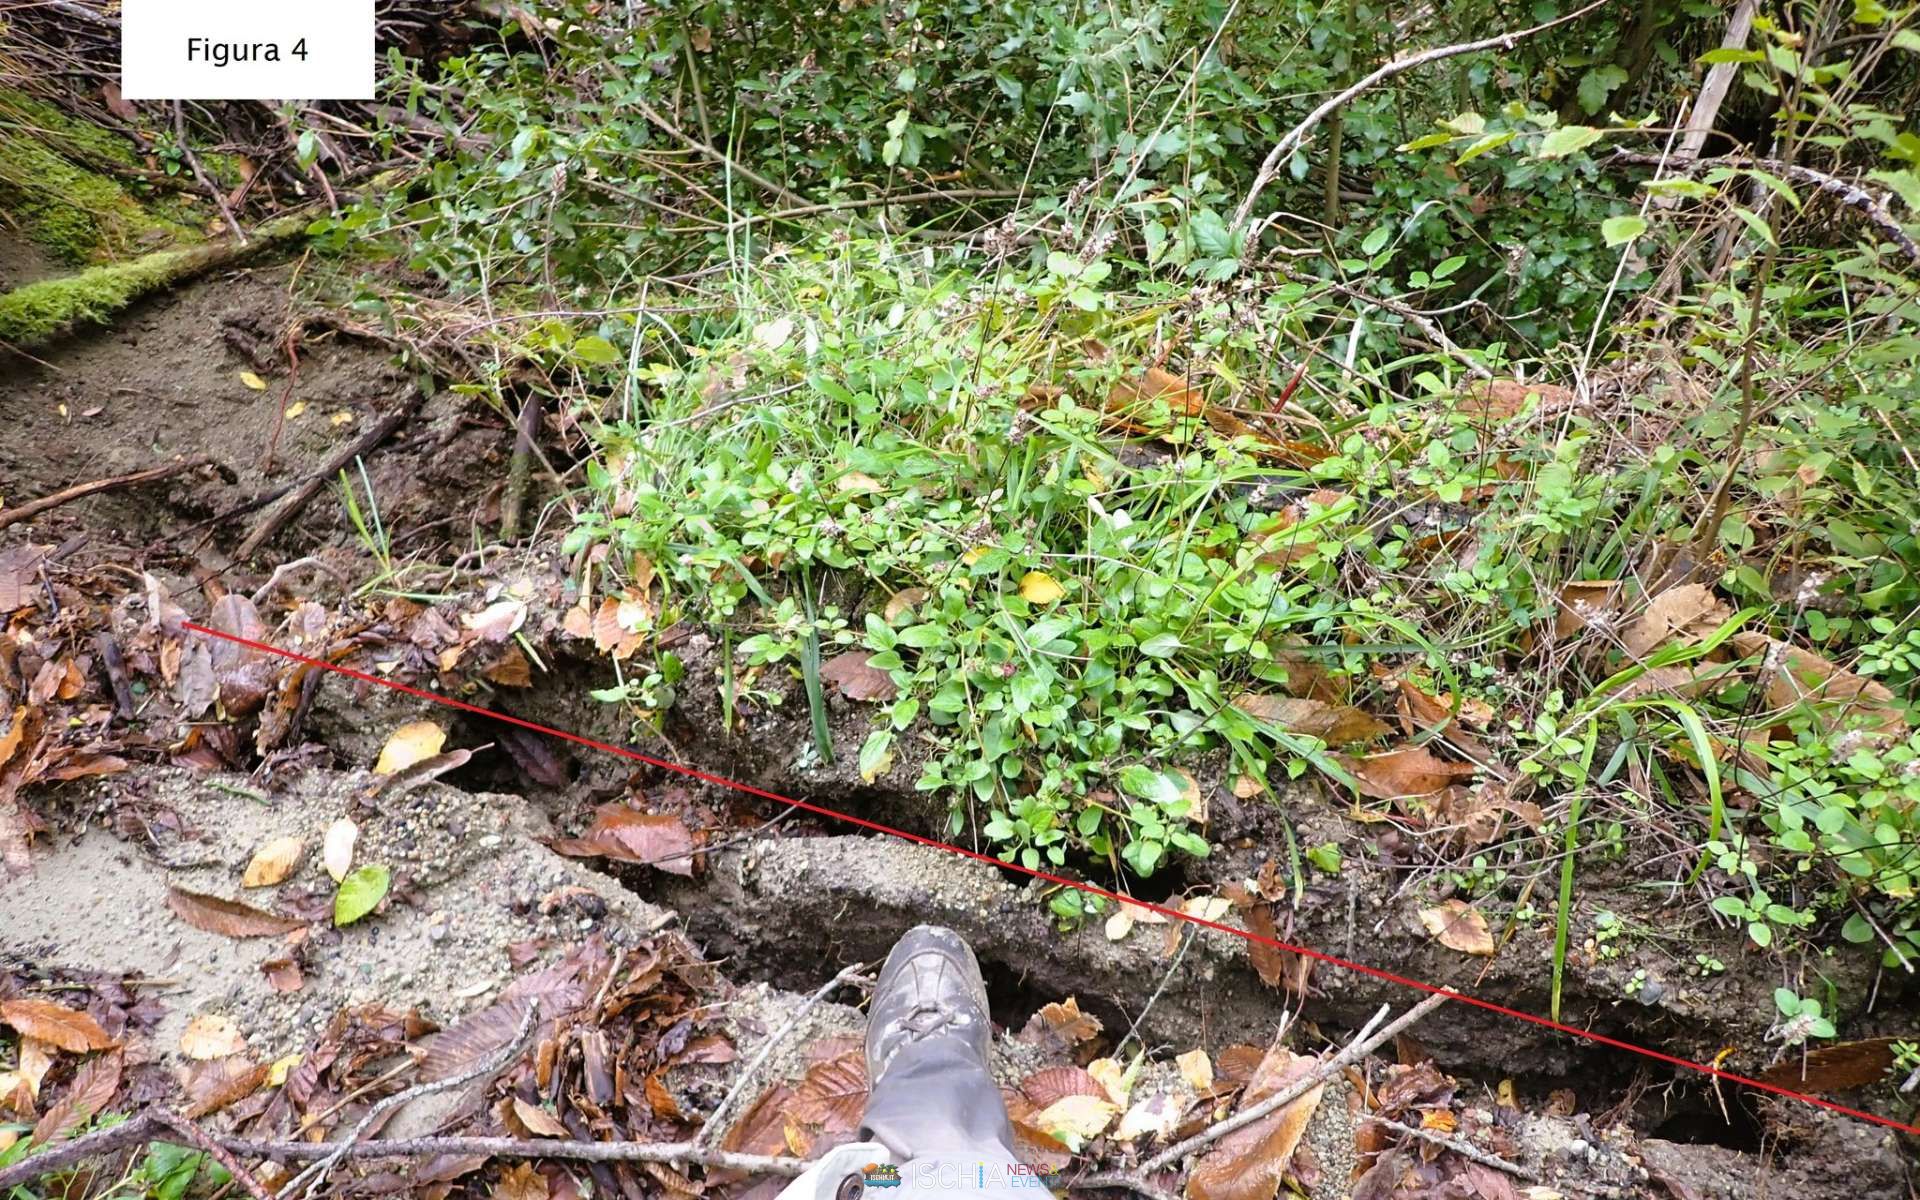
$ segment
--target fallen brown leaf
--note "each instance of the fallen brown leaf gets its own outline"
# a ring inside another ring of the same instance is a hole
[[[1383,722],[1351,706],[1326,703],[1315,699],[1276,696],[1262,693],[1242,693],[1231,702],[1244,713],[1292,732],[1317,737],[1331,745],[1373,740],[1391,732]]]
[[[243,874],[242,887],[253,888],[277,885],[285,880],[296,868],[301,858],[304,847],[302,840],[296,837],[281,837],[268,842],[254,854]]]
[[[43,1115],[33,1130],[32,1137],[36,1147],[45,1148],[81,1126],[85,1121],[107,1109],[121,1086],[123,1055],[116,1051],[90,1059],[80,1067],[65,1095]]]
[[[515,1096],[512,1100],[512,1112],[530,1136],[539,1137],[564,1138],[569,1136],[567,1128],[554,1114],[543,1107],[528,1102]]]
[[[490,1193],[492,1200],[548,1200],[549,1194],[548,1182],[531,1163],[523,1162],[504,1169],[499,1180],[495,1183]]]
[[[1450,899],[1438,905],[1420,910],[1419,919],[1428,934],[1447,947],[1469,955],[1492,956],[1496,950],[1485,916],[1462,899]]]
[[[1685,584],[1668,590],[1653,598],[1647,608],[1622,631],[1621,640],[1623,649],[1635,659],[1644,658],[1668,643],[1691,643],[1703,639],[1731,617],[1733,611],[1702,584]]]
[[[82,1053],[110,1048],[116,1044],[89,1014],[33,997],[17,997],[0,1002],[0,1021],[11,1025],[23,1035],[48,1043],[71,1053]]]
[[[873,652],[861,650],[841,654],[823,664],[818,672],[822,681],[833,684],[848,699],[869,702],[886,702],[895,699],[899,692],[889,673],[869,665]]]
[[[857,1129],[865,1109],[869,1089],[863,1048],[810,1066],[795,1092],[787,1111],[796,1120],[820,1127],[828,1134],[850,1134]]]
[[[304,927],[308,922],[258,909],[240,902],[176,888],[169,888],[168,906],[187,923],[205,931],[231,937],[243,938],[281,935]]]
[[[1594,620],[1617,612],[1621,588],[1618,581],[1610,580],[1571,581],[1563,585],[1556,599],[1555,635],[1559,638],[1565,638],[1585,628]]]
[[[680,818],[669,814],[642,813],[622,803],[614,802],[600,807],[589,830],[579,838],[558,839],[549,844],[556,852],[573,857],[605,857],[618,861],[653,866],[657,869],[682,876],[692,876],[695,839]]]
[[[1473,775],[1477,769],[1474,765],[1450,762],[1439,758],[1424,747],[1409,747],[1343,761],[1357,780],[1361,794],[1378,799],[1393,799],[1429,795],[1442,789],[1455,780]]]
[[[1813,706],[1832,706],[1821,716],[1831,730],[1845,727],[1849,717],[1864,718],[1864,725],[1875,732],[1892,735],[1903,734],[1909,725],[1895,695],[1884,685],[1838,666],[1819,654],[1754,632],[1734,634],[1731,644],[1744,656],[1761,656],[1767,703],[1782,712],[1803,703]]]
[[[1036,1070],[1025,1078],[1020,1085],[1020,1090],[1037,1109],[1047,1109],[1065,1097],[1079,1095],[1107,1098],[1107,1091],[1089,1071],[1075,1066],[1057,1065]]]
[[[466,614],[461,617],[461,623],[480,640],[490,642],[502,642],[519,630],[526,620],[528,608],[525,602],[510,598],[497,601],[478,613]]]
[[[1321,1100],[1323,1084],[1261,1119],[1225,1135],[1194,1166],[1185,1185],[1189,1200],[1272,1200],[1277,1195],[1296,1148]],[[1306,1076],[1319,1064],[1316,1058],[1296,1055],[1276,1042],[1264,1055],[1236,1109],[1243,1112]]]
[[[1894,1043],[1902,1039],[1883,1037],[1823,1046],[1793,1056],[1757,1076],[1761,1082],[1800,1091],[1817,1093],[1843,1091],[1871,1085],[1882,1081],[1895,1060]]]

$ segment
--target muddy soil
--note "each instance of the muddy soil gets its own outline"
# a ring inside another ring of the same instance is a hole
[[[1113,939],[1097,923],[1059,930],[1039,887],[1006,871],[800,814],[754,840],[713,851],[692,878],[559,856],[545,840],[581,829],[595,803],[624,794],[656,795],[668,774],[577,747],[549,750],[565,779],[542,778],[486,718],[457,717],[371,684],[322,681],[304,735],[317,749],[268,779],[153,764],[33,798],[57,828],[28,875],[0,884],[0,953],[41,968],[105,970],[144,980],[165,1008],[150,1053],[172,1064],[187,1021],[210,1012],[230,1017],[262,1057],[298,1050],[344,1005],[381,999],[450,1023],[585,936],[625,945],[667,926],[685,929],[738,987],[727,999],[746,1047],[846,963],[877,960],[906,927],[933,920],[960,929],[981,953],[1000,1023],[1015,1029],[1043,1004],[1074,995],[1117,1037],[1134,1028],[1156,1052],[1263,1042],[1293,1014],[1330,1039],[1411,994],[1395,984],[1322,965],[1302,993],[1263,984],[1241,938],[1144,921]],[[307,472],[415,385],[384,348],[309,327],[295,375],[279,348],[291,266],[280,264],[208,279],[137,307],[114,326],[0,365],[0,476],[9,502],[181,455],[211,454],[216,466],[141,492],[114,492],[68,506],[0,536],[0,547],[86,539],[72,567],[131,566],[117,624],[140,620],[138,569],[156,572],[196,620],[207,614],[199,584],[252,585],[276,563],[316,552],[353,580],[374,571],[335,497],[323,492],[254,564],[229,558],[257,513],[205,527],[205,522]],[[1456,1003],[1418,1030],[1419,1041],[1490,1116],[1501,1080],[1513,1080],[1527,1112],[1563,1088],[1575,1097],[1562,1116],[1518,1118],[1527,1162],[1576,1193],[1718,1198],[1895,1196],[1905,1185],[1904,1151],[1890,1132],[1797,1106],[1730,1100],[1624,1055]],[[716,647],[697,632],[674,647],[690,667],[679,706],[655,729],[586,694],[612,681],[611,667],[561,630],[573,597],[568,563],[548,546],[490,561],[486,585],[456,582],[429,599],[457,618],[506,593],[528,601],[527,643],[541,664],[530,686],[466,692],[471,701],[927,836],[948,836],[946,810],[912,789],[912,761],[867,784],[852,769],[869,717],[857,704],[832,699],[833,762],[816,756],[798,682],[768,680],[786,699],[721,725]],[[1347,866],[1338,878],[1313,875],[1281,936],[1391,972],[1446,985],[1528,1012],[1546,1012],[1552,921],[1520,922],[1496,959],[1469,959],[1436,945],[1417,920],[1423,902],[1339,801],[1305,785],[1285,791],[1282,809],[1244,804],[1216,771],[1205,773],[1218,851],[1157,881],[1153,900],[1215,895],[1282,855],[1287,825],[1307,844],[1339,843]],[[1570,962],[1565,1020],[1692,1059],[1738,1048],[1737,1070],[1767,1065],[1775,979],[1765,961],[1713,930],[1580,947]],[[508,444],[503,423],[437,396],[366,465],[397,555],[450,563],[486,524]],[[277,937],[237,941],[194,930],[167,908],[170,888],[306,909],[332,895],[317,855],[326,825],[348,813],[361,823],[360,857],[397,870],[388,906],[363,924],[314,934],[297,952],[303,986],[282,992],[262,965],[290,952]],[[432,714],[474,761],[438,781],[376,797],[368,769],[394,727]],[[1589,932],[1602,909],[1658,932],[1671,920],[1623,868],[1583,880],[1575,929]],[[778,805],[696,784],[714,843],[779,814]],[[252,853],[274,837],[299,837],[306,851],[298,871],[274,889],[245,894],[238,880]],[[1849,1015],[1902,1002],[1895,985],[1838,962],[1827,970]],[[772,1074],[798,1076],[806,1043],[859,1032],[857,1010],[821,1005]],[[1311,1138],[1337,1158],[1346,1103],[1324,1104]],[[354,603],[337,582],[306,577],[293,594],[342,608]],[[710,1109],[729,1079],[718,1069],[687,1098],[688,1112]],[[0,273],[32,272],[36,264],[0,254]],[[1697,972],[1695,954],[1718,958],[1724,971]],[[1342,1170],[1315,1197],[1341,1195]],[[1008,1070],[1022,1051],[1003,1040]]]

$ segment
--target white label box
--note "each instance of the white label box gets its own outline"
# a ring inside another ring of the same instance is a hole
[[[376,61],[374,0],[122,0],[122,93],[128,100],[275,100],[374,99]]]

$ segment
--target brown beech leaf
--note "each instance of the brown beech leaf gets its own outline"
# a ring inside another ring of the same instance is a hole
[[[549,1200],[549,1187],[547,1181],[531,1163],[523,1162],[504,1169],[490,1192],[491,1200]]]
[[[821,1127],[828,1134],[847,1134],[856,1130],[865,1108],[869,1089],[865,1065],[864,1049],[847,1053],[826,1061],[813,1064],[797,1087],[787,1112],[796,1120]]]
[[[1192,1200],[1272,1200],[1278,1193],[1296,1148],[1319,1104],[1325,1085],[1320,1085],[1261,1119],[1224,1136],[1197,1162],[1187,1178],[1186,1195]],[[1317,1058],[1297,1055],[1277,1043],[1267,1051],[1238,1104],[1238,1111],[1244,1111],[1303,1078],[1319,1064]]]
[[[20,997],[0,1002],[0,1020],[12,1026],[25,1036],[49,1043],[72,1054],[110,1048],[116,1044],[89,1014],[33,997]]]
[[[1647,608],[1622,631],[1621,642],[1626,652],[1635,659],[1644,658],[1663,646],[1673,642],[1689,643],[1701,640],[1725,622],[1733,612],[1702,584],[1686,584],[1666,590],[1653,598]]]
[[[187,923],[205,931],[231,937],[244,938],[281,935],[305,927],[307,922],[258,909],[240,902],[173,887],[169,889],[168,906]]]
[[[420,1044],[421,1058],[420,1077],[423,1082],[434,1082],[455,1077],[497,1052],[512,1040],[524,1020],[527,1004],[525,999],[499,1001],[466,1017],[448,1029],[428,1036]],[[551,1015],[554,1007],[543,1002],[543,1015]]]
[[[1249,940],[1248,945],[1251,961],[1262,982],[1270,987],[1280,988],[1300,996],[1305,996],[1314,960],[1269,943],[1280,939],[1273,917],[1272,904],[1253,901],[1241,914],[1246,928],[1257,940]]]
[[[104,1111],[111,1103],[121,1084],[123,1055],[116,1051],[89,1060],[79,1068],[65,1095],[44,1114],[34,1128],[32,1135],[35,1145],[43,1148],[63,1138],[91,1117]]]
[[[1065,1055],[1080,1044],[1098,1035],[1102,1027],[1098,1018],[1080,1011],[1075,997],[1068,997],[1064,1002],[1046,1004],[1027,1021],[1018,1036],[1018,1041],[1041,1047],[1055,1054]]]
[[[1418,915],[1422,925],[1430,935],[1447,947],[1469,955],[1492,956],[1496,949],[1485,916],[1462,899],[1450,899],[1438,905],[1420,910]]]
[[[1317,737],[1331,745],[1373,740],[1390,732],[1384,723],[1358,709],[1342,704],[1330,704],[1316,699],[1287,697],[1261,693],[1243,693],[1233,700],[1233,705],[1249,715],[1292,732]]]
[[[488,681],[507,687],[523,688],[531,686],[532,679],[530,662],[518,646],[509,644],[503,647],[501,653],[482,673]]]
[[[298,992],[304,984],[304,976],[298,961],[289,957],[276,957],[261,962],[261,969],[270,987],[280,994]]]
[[[747,1111],[727,1132],[722,1142],[722,1149],[751,1154],[782,1155],[790,1153],[785,1136],[783,1115],[794,1094],[793,1090],[784,1084],[776,1083],[759,1097]]]
[[[528,1102],[516,1096],[512,1099],[513,1113],[531,1136],[538,1137],[565,1138],[569,1136],[566,1126],[551,1112],[545,1108]]]
[[[1020,1084],[1021,1091],[1037,1110],[1046,1110],[1068,1096],[1081,1095],[1107,1099],[1107,1092],[1093,1075],[1085,1069],[1075,1066],[1058,1065],[1039,1069],[1027,1076]]]
[[[244,872],[242,880],[242,887],[253,888],[277,885],[285,880],[299,864],[304,848],[302,840],[296,837],[280,837],[267,842],[254,854]]]
[[[1392,799],[1429,795],[1440,790],[1456,779],[1471,776],[1478,769],[1472,764],[1462,764],[1442,760],[1423,747],[1409,747],[1353,759],[1345,759],[1345,764],[1358,781],[1361,794],[1378,799]]]
[[[1853,717],[1875,732],[1895,735],[1905,733],[1908,724],[1895,696],[1886,686],[1840,667],[1818,654],[1751,631],[1734,634],[1730,641],[1742,656],[1761,656],[1768,706],[1784,711],[1804,702],[1811,706],[1832,706],[1821,715],[1830,729],[1844,728]]]
[[[272,1069],[271,1064],[256,1063],[237,1055],[211,1061],[194,1063],[189,1067],[185,1088],[191,1102],[185,1112],[188,1117],[196,1119],[221,1110],[253,1094],[267,1081]]]
[[[823,664],[819,672],[821,680],[836,686],[847,699],[870,702],[884,702],[894,700],[899,691],[888,673],[868,665],[873,652],[861,650],[841,654]]]
[[[1756,1077],[1763,1083],[1813,1093],[1844,1091],[1873,1084],[1882,1080],[1894,1062],[1894,1043],[1902,1039],[1883,1037],[1817,1047],[1802,1055],[1795,1054]]]
[[[1565,638],[1587,627],[1593,620],[1610,615],[1618,610],[1620,594],[1620,583],[1613,580],[1589,580],[1585,581],[1570,581],[1562,586],[1556,600],[1555,635],[1559,638]]]
[[[695,839],[680,818],[669,814],[642,813],[622,803],[614,802],[600,807],[589,830],[579,838],[558,839],[549,844],[557,853],[575,857],[604,857],[618,861],[653,866],[657,869],[682,876],[692,876]]]

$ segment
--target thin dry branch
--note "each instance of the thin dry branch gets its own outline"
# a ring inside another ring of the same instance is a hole
[[[1920,246],[1893,215],[1884,196],[1878,195],[1854,182],[1811,168],[1775,159],[1728,155],[1701,158],[1677,155],[1666,162],[1677,172],[1688,173],[1712,167],[1749,168],[1763,170],[1812,187],[1836,198],[1842,203],[1857,210],[1885,237],[1901,249],[1916,265],[1920,265]],[[1659,165],[1662,161],[1659,156],[1618,150],[1612,157],[1616,161],[1636,165]]]
[[[1125,1188],[1147,1196],[1159,1194],[1149,1181],[1152,1176],[1229,1134],[1271,1114],[1328,1081],[1350,1063],[1355,1062],[1427,1016],[1452,997],[1452,993],[1436,992],[1390,1023],[1380,1027],[1389,1010],[1385,1005],[1343,1049],[1326,1059],[1300,1079],[1244,1111],[1227,1118],[1153,1156],[1133,1170],[1095,1174],[1075,1181],[1075,1187],[1100,1188]]]
[[[155,482],[211,464],[212,458],[202,455],[140,471],[78,484],[39,499],[0,511],[0,531],[73,501],[102,492]]]
[[[1609,0],[1596,1],[1558,18],[1526,29],[1508,32],[1476,41],[1427,49],[1385,64],[1314,109],[1275,144],[1261,164],[1247,193],[1234,213],[1231,228],[1238,230],[1246,226],[1259,196],[1277,175],[1287,158],[1322,121],[1360,95],[1388,79],[1420,66],[1464,54],[1491,49],[1510,50],[1519,42],[1561,25],[1574,21],[1613,2]],[[1248,238],[1249,252],[1255,239]]]

